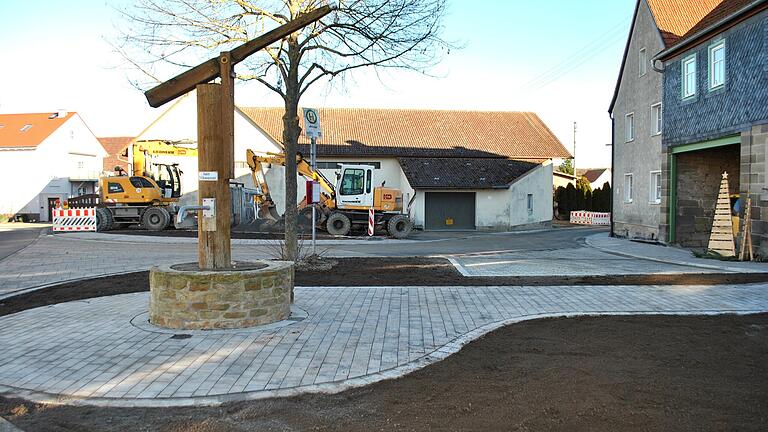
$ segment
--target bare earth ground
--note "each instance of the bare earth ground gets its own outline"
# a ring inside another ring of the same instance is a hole
[[[27,402],[0,398],[0,414],[27,431],[240,431],[329,430],[348,431],[395,430],[559,430],[563,431],[720,430],[765,430],[768,419],[768,374],[764,373],[768,352],[768,314],[745,316],[678,317],[661,316],[593,317],[531,321],[502,328],[474,342],[446,360],[396,380],[387,381],[333,395],[307,395],[293,398],[234,403],[219,407],[197,408],[125,409],[35,405]]]
[[[502,328],[474,342],[446,360],[399,379],[387,381],[333,395],[307,395],[294,398],[232,403],[217,408],[127,409],[37,405],[17,399],[0,398],[0,414],[27,431],[151,431],[354,430],[564,430],[765,430],[768,423],[768,374],[764,373],[768,355],[768,314],[745,316],[690,317],[648,316],[626,317],[589,317],[532,321]],[[427,285],[564,285],[596,283],[596,278],[464,278],[446,260],[424,258],[340,259],[332,271],[299,271],[296,275],[297,285],[334,286]],[[0,316],[38,306],[84,298],[148,290],[147,271],[69,283],[0,301]],[[599,278],[599,284],[662,283],[724,283],[767,281],[768,275],[707,275]]]

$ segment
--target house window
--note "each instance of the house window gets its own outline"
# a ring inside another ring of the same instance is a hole
[[[633,197],[634,193],[633,188],[633,174],[625,174],[624,179],[624,185],[625,189],[624,194],[624,199],[625,203],[633,203]]]
[[[30,124],[25,124],[20,130],[21,132],[25,132],[29,130],[33,126]]]
[[[718,88],[724,85],[726,72],[725,67],[725,57],[726,53],[725,48],[725,41],[721,41],[709,47],[709,86],[710,90]]]
[[[79,169],[83,169],[84,167],[84,162],[82,161],[77,161],[77,168]]]
[[[661,171],[650,171],[650,203],[655,204],[659,204],[661,201]]]
[[[682,65],[683,99],[693,97],[696,93],[696,56],[694,55],[690,56],[683,60]]]
[[[534,212],[533,211],[534,207],[533,194],[527,194],[527,210],[529,214]]]
[[[647,65],[648,63],[646,47],[639,50],[639,76],[644,76],[647,72]]]
[[[652,135],[658,135],[662,133],[662,103],[657,103],[651,106],[652,130],[653,131]]]
[[[634,124],[634,113],[630,113],[625,115],[625,141],[628,142],[633,141],[635,136],[634,129],[635,125]]]

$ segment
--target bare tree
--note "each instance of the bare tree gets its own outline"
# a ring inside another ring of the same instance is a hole
[[[282,97],[285,106],[283,140],[286,156],[296,153],[300,130],[298,110],[300,98],[313,84],[326,81],[355,69],[366,67],[397,68],[424,71],[435,64],[452,46],[440,37],[447,0],[340,0],[334,12],[315,24],[295,33],[251,58],[237,71],[239,79],[257,81]],[[122,12],[128,26],[121,31],[120,51],[133,66],[148,76],[158,75],[157,69],[163,65],[180,66],[191,66],[219,51],[224,51],[327,3],[320,0],[138,0],[133,8]],[[294,158],[286,157],[285,177],[286,187],[285,238],[289,259],[297,257],[297,209],[296,166]]]

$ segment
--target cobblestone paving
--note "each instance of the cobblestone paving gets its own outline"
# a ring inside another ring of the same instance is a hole
[[[600,287],[448,287],[296,288],[296,306],[308,314],[305,319],[277,328],[191,334],[186,338],[176,338],[166,332],[147,331],[147,325],[133,326],[130,321],[147,311],[148,293],[129,294],[61,304],[26,311],[0,318],[0,389],[39,400],[110,405],[154,405],[209,404],[232,400],[295,394],[304,391],[334,391],[400,375],[441,359],[459,349],[462,344],[505,323],[536,317],[574,314],[635,313],[748,313],[768,310],[768,288],[764,285],[695,287],[626,286]]]
[[[702,268],[683,265],[643,260],[604,252],[588,247],[542,251],[503,252],[491,255],[467,256],[452,257],[454,264],[465,276],[593,276],[651,274],[701,273],[712,273],[722,271],[715,268]]]
[[[181,263],[197,261],[197,244],[138,244],[118,242],[72,240],[62,236],[43,236],[35,243],[0,262],[0,298],[15,291],[85,277],[94,277],[109,274],[147,270],[158,263],[169,262]],[[237,260],[247,260],[270,258],[269,246],[235,246],[233,250],[233,258]]]

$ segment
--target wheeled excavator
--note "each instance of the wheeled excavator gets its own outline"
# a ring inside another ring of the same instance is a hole
[[[185,157],[197,157],[196,149],[176,145],[168,141],[153,140],[133,142],[123,155],[130,161],[130,174],[115,166],[116,175],[99,177],[99,194],[85,195],[69,199],[70,206],[96,206],[97,228],[100,232],[109,230],[119,225],[139,224],[147,230],[158,231],[165,229],[171,224],[178,209],[177,204],[181,195],[181,171],[177,164],[156,163],[152,160],[157,156],[165,155]]]
[[[374,180],[376,169],[369,165],[341,164],[336,184],[328,180],[320,171],[313,169],[301,153],[296,153],[297,173],[308,180],[316,181],[321,189],[319,203],[308,204],[306,197],[299,205],[299,223],[311,224],[311,210],[313,206],[317,209],[317,224],[331,235],[344,236],[349,234],[354,226],[368,226],[369,209],[374,208],[374,226],[385,229],[392,238],[405,238],[410,234],[413,225],[408,215],[403,213],[403,198],[401,190],[374,185]],[[264,165],[272,165],[285,166],[285,155],[281,153],[269,153],[258,155],[249,149],[246,155],[246,160],[251,170],[254,184],[262,192],[256,196],[254,202],[259,217],[272,220],[279,220],[275,204],[270,194],[264,171]]]

